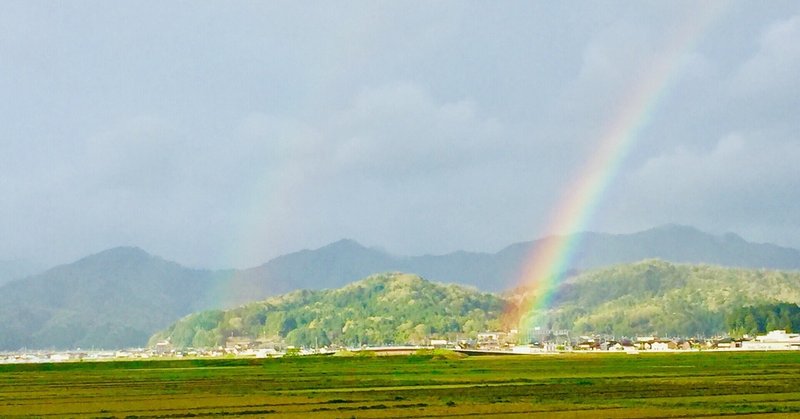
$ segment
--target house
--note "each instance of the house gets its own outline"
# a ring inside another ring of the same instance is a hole
[[[49,360],[53,362],[62,362],[70,360],[69,354],[65,353],[54,353],[49,356]]]
[[[637,349],[642,350],[648,350],[652,349],[652,344],[659,340],[654,336],[640,336],[635,339],[636,344],[635,345]]]
[[[588,338],[582,336],[581,338],[587,338],[581,340],[576,346],[575,348],[579,350],[591,350],[602,349],[600,344],[592,338]]]
[[[629,339],[624,338],[619,341],[619,345],[622,346],[622,350],[629,354],[633,354],[638,353],[638,349],[637,348],[634,344],[634,342]]]
[[[680,339],[675,340],[671,341],[671,344],[674,345],[674,349],[678,350],[687,351],[692,349],[691,343],[688,341]]]
[[[165,355],[171,352],[172,350],[172,346],[168,340],[164,340],[156,343],[154,350],[156,355]]]
[[[487,332],[481,332],[477,334],[478,342],[498,342],[506,337],[507,334],[505,332],[493,331]]]
[[[486,332],[482,332],[477,334],[477,346],[481,348],[488,349],[499,349],[500,347],[507,346],[508,334],[504,332],[496,331],[490,331]]]
[[[447,346],[449,342],[445,339],[431,339],[429,343],[431,347],[432,346],[435,348],[443,348]]]
[[[241,351],[251,349],[255,347],[255,342],[251,339],[247,337],[237,336],[232,336],[227,338],[225,344],[225,349],[230,352],[231,351]]]
[[[664,351],[671,350],[671,349],[668,342],[660,341],[656,341],[650,344],[650,350],[655,351]]]
[[[402,355],[413,355],[424,349],[431,349],[427,347],[415,346],[383,346],[379,347],[368,347],[353,349],[352,352],[357,353],[369,354],[370,353],[379,356]]]
[[[735,342],[732,338],[728,337],[716,340],[715,345],[717,349],[728,349],[735,348],[736,346]]]

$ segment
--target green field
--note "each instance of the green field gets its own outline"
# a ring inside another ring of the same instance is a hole
[[[0,365],[0,416],[146,418],[246,416],[253,417],[488,417],[691,417],[728,415],[770,417],[800,416],[800,352],[709,352],[629,355],[619,354],[575,354],[535,356],[458,357],[437,355],[385,357],[298,357],[278,359],[237,359],[107,362]]]

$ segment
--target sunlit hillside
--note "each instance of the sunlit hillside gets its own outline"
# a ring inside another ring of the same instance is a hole
[[[566,329],[578,334],[688,336],[725,334],[731,331],[731,317],[744,307],[785,303],[800,304],[800,273],[732,268],[703,265],[674,264],[658,260],[646,261],[593,270],[568,279],[559,288],[548,310],[530,313],[525,311],[537,290],[519,289],[502,297],[461,286],[430,282],[415,275],[394,273],[375,275],[338,289],[319,291],[297,291],[227,311],[217,310],[200,312],[186,317],[151,338],[151,344],[166,339],[178,347],[203,347],[224,345],[228,339],[307,346],[334,344],[347,346],[419,343],[432,339],[475,338],[479,332],[517,328],[519,317],[532,316],[537,320],[526,324],[544,329]],[[785,323],[773,323],[778,327],[793,328],[792,319]],[[763,322],[748,332],[763,331],[767,323]]]
[[[188,316],[152,338],[151,343],[165,338],[178,347],[203,347],[224,345],[228,337],[241,337],[268,342],[285,342],[292,345],[327,345],[332,343],[341,345],[425,343],[431,335],[454,338],[500,327],[499,319],[504,307],[504,301],[495,295],[458,285],[434,283],[412,274],[389,273],[371,276],[338,289],[318,291],[298,291],[226,311],[206,311]]]
[[[794,304],[800,303],[800,273],[783,271],[730,268],[708,265],[675,264],[659,260],[648,260],[636,263],[619,265],[590,271],[566,280],[558,289],[549,308],[535,313],[524,313],[538,319],[529,323],[548,329],[569,329],[579,333],[598,333],[616,335],[657,334],[663,336],[710,336],[727,332],[726,317],[734,310],[741,307],[766,303],[788,302]],[[541,290],[519,288],[512,299],[517,309],[525,309]]]

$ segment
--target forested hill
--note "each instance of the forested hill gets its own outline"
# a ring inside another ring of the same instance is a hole
[[[408,343],[423,342],[431,335],[448,336],[499,328],[504,301],[497,296],[459,285],[433,283],[411,274],[387,273],[372,276],[339,289],[316,291],[297,291],[227,311],[213,310],[190,315],[151,338],[151,343],[166,338],[179,347],[204,347],[224,344],[226,337],[235,336],[299,345],[326,345],[330,343],[344,345]]]
[[[593,270],[566,280],[554,295],[550,310],[540,314],[540,326],[556,329],[569,329],[579,333],[606,333],[615,335],[658,334],[662,336],[685,336],[702,335],[709,336],[730,331],[727,319],[731,313],[745,306],[779,303],[800,304],[800,272],[730,268],[707,265],[675,264],[659,260],[647,260],[637,263],[620,265]],[[537,289],[518,289],[506,295],[516,304],[536,296]]]

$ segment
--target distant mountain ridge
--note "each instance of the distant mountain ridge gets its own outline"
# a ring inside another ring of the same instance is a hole
[[[148,254],[139,248],[119,247],[83,258],[71,264],[59,266],[32,277],[13,281],[0,287],[0,349],[33,348],[65,348],[84,347],[113,348],[143,345],[147,338],[158,325],[166,325],[189,312],[207,308],[211,305],[208,293],[225,273],[190,269]]]
[[[769,244],[750,243],[734,233],[728,233],[721,235],[712,235],[691,227],[673,224],[670,224],[631,234],[619,235],[592,233],[582,233],[582,250],[576,256],[575,270],[609,265],[613,263],[633,262],[645,259],[656,258],[678,263],[705,263],[723,266],[791,270],[800,270],[800,250]]]
[[[381,272],[410,272],[436,281],[474,286],[484,291],[501,291],[520,285],[518,275],[535,247],[551,237],[535,241],[513,244],[496,253],[454,252],[449,254],[400,257],[372,248],[367,248],[352,240],[342,240],[314,250],[303,250],[275,258],[264,264],[250,269],[214,271],[188,268],[152,255],[139,248],[123,247],[108,250],[30,277],[0,284],[0,349],[17,349],[23,347],[114,347],[143,345],[151,334],[187,314],[202,309],[231,307],[300,289],[328,289],[341,287],[353,280]],[[571,239],[582,244],[570,269],[581,271],[593,268],[655,258],[678,263],[703,263],[723,266],[793,270],[800,270],[800,251],[775,245],[750,243],[733,234],[715,236],[686,226],[668,225],[632,234],[581,233]]]
[[[545,241],[554,239],[550,237],[532,241],[513,244],[495,253],[468,252],[460,251],[446,254],[400,257],[378,250],[365,247],[352,240],[342,240],[315,250],[305,250],[276,258],[260,266],[242,271],[237,275],[237,284],[243,295],[273,295],[299,288],[318,289],[343,286],[352,278],[365,277],[373,273],[391,271],[412,272],[435,280],[475,286],[488,291],[500,291],[518,285],[518,276],[534,250]],[[722,266],[790,270],[800,270],[800,251],[770,244],[751,243],[732,233],[720,236],[705,233],[692,227],[670,224],[631,234],[581,233],[571,236],[570,241],[580,244],[573,262],[567,269],[580,271],[593,268],[648,259],[660,259],[677,263],[703,263]],[[234,296],[233,300],[244,302],[241,296]]]

